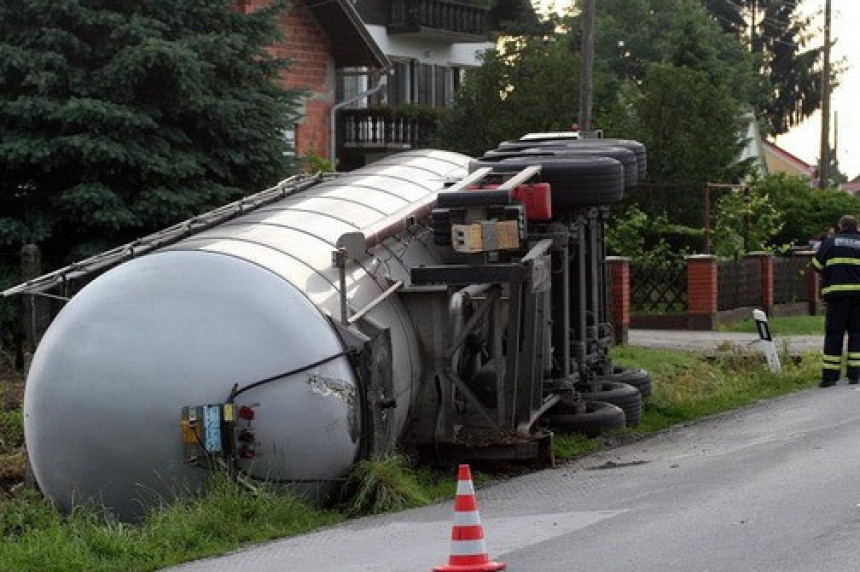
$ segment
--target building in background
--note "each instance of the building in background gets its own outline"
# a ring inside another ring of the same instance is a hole
[[[283,135],[293,146],[298,157],[303,158],[313,155],[326,159],[330,158],[331,140],[331,110],[336,105],[338,78],[342,76],[343,70],[359,68],[379,71],[391,68],[391,63],[372,38],[350,0],[294,0],[289,10],[282,18],[285,39],[270,48],[273,55],[290,59],[292,63],[283,78],[283,86],[304,89],[307,93],[292,129]],[[270,4],[271,0],[238,0],[238,8],[247,14]]]
[[[773,143],[767,141],[763,141],[763,146],[768,173],[773,174],[783,173],[789,175],[802,177],[808,179],[811,185],[818,177],[818,170],[816,166],[807,163]]]
[[[480,65],[480,54],[493,46],[497,34],[505,21],[537,21],[530,0],[468,0],[456,2],[444,0],[356,0],[355,7],[365,23],[370,35],[392,64],[385,74],[361,67],[342,71],[338,84],[338,98],[343,106],[336,115],[338,164],[341,169],[356,168],[393,152],[426,146],[435,132],[440,109],[450,105],[468,70]],[[373,94],[365,99],[361,94],[373,89]]]
[[[495,37],[506,21],[537,22],[530,0],[295,0],[282,21],[286,39],[271,48],[273,55],[289,58],[292,62],[283,79],[284,87],[305,89],[308,93],[292,130],[284,135],[293,145],[300,159],[313,155],[329,161],[340,170],[352,169],[394,152],[426,146],[435,132],[440,109],[449,106],[468,69],[480,65],[480,53],[493,46]],[[270,4],[272,0],[238,0],[239,9],[248,13]]]

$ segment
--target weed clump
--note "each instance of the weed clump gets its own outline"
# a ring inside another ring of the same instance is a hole
[[[361,461],[354,466],[344,487],[342,507],[347,515],[352,516],[390,512],[429,504],[432,499],[424,493],[420,484],[408,467],[404,458],[400,456],[391,456],[385,458]]]

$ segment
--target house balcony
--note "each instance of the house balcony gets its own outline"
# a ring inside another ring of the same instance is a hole
[[[388,26],[388,33],[394,35],[412,35],[454,42],[479,42],[488,41],[490,34],[490,8],[463,3],[444,0],[393,0],[391,4],[391,20]]]
[[[347,153],[368,153],[389,152],[427,147],[436,133],[437,119],[432,113],[417,113],[405,111],[399,111],[383,107],[379,108],[345,109],[340,111],[339,138],[342,150]]]

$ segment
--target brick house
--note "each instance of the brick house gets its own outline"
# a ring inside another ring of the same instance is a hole
[[[312,0],[294,0],[289,10],[282,18],[285,39],[269,49],[275,56],[288,58],[293,62],[283,77],[283,85],[288,88],[305,88],[310,93],[304,100],[293,130],[284,135],[294,144],[297,156],[304,157],[312,153],[324,158],[330,158],[332,127],[330,123],[331,111],[336,102],[337,80],[344,69],[359,68],[378,71],[389,68],[391,64],[371,36],[352,4],[347,0],[334,0],[323,2]],[[270,4],[270,0],[238,0],[238,9],[247,14]]]
[[[480,53],[494,46],[496,32],[504,21],[537,21],[530,0],[494,0],[489,2],[436,0],[355,0],[355,8],[365,23],[367,31],[391,63],[383,82],[379,70],[352,68],[341,74],[338,84],[338,98],[344,107],[337,113],[338,133],[337,155],[341,169],[358,167],[392,152],[424,146],[435,130],[436,118],[435,109],[449,106],[467,70],[480,65]],[[379,85],[370,98],[357,97]]]

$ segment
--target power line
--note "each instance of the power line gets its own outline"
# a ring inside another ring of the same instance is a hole
[[[769,16],[763,16],[760,21],[763,23],[769,23],[775,27],[778,32],[786,32],[793,24],[793,20],[786,21],[782,21]],[[739,15],[746,10],[746,8],[734,0],[723,0],[728,4],[738,9]],[[784,3],[795,8],[799,7],[799,3],[786,2]],[[814,14],[810,15],[809,18],[812,19],[821,12],[819,10]],[[719,17],[719,15],[714,14],[715,16]],[[732,21],[726,20],[724,20],[730,22]],[[745,19],[744,22],[746,24]]]
[[[787,32],[794,23],[790,21],[784,22],[768,17],[764,17],[761,21],[766,22],[778,23],[783,27],[777,28],[777,32]],[[805,43],[787,41],[778,38],[772,37],[770,42],[796,48],[805,48]],[[716,13],[705,10],[709,15],[715,18],[736,27],[738,23]],[[743,11],[744,7],[731,0],[725,0],[725,2]],[[791,3],[791,5],[796,7],[799,4]],[[744,25],[748,27],[745,21]]]

